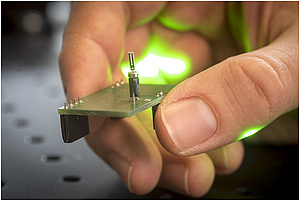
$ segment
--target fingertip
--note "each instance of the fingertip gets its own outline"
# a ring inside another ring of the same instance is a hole
[[[162,168],[162,163],[158,161],[146,161],[140,160],[133,163],[132,170],[130,174],[130,181],[128,186],[130,186],[130,191],[138,195],[143,195],[147,194],[153,190],[156,186],[158,183],[160,176]]]
[[[151,161],[143,161],[137,158],[133,159],[134,158],[125,158],[116,153],[112,153],[108,155],[108,159],[109,163],[113,169],[117,172],[123,182],[130,192],[139,195],[143,195],[148,193],[154,189],[158,182],[160,174],[161,167],[156,162],[156,164]]]
[[[243,161],[244,155],[244,147],[242,141],[238,141],[236,142],[235,142],[225,146],[212,151],[208,152],[209,157],[211,158],[214,164],[216,171],[217,174],[222,175],[227,175],[232,173],[236,171],[241,165]]]
[[[233,143],[228,147],[229,163],[229,167],[225,172],[224,170],[224,174],[230,174],[236,171],[242,164],[244,157],[244,147],[242,141],[238,141]],[[220,170],[220,174],[222,173]]]
[[[214,178],[215,173],[213,164],[209,157],[205,154],[201,154],[193,157],[181,158],[174,158],[169,161],[165,161],[164,167],[161,175],[160,186],[178,193],[196,198],[203,196],[208,192],[212,185]]]
[[[139,195],[144,195],[150,192],[154,189],[158,182],[161,173],[161,169],[160,165],[156,163],[156,164],[151,161],[142,161],[138,159],[126,159],[122,157],[117,154],[110,154],[108,157],[111,166],[118,174],[127,188],[132,193]]]
[[[112,153],[108,155],[108,159],[109,163],[113,169],[117,172],[122,180],[129,190],[130,191],[132,192],[131,185],[131,174],[133,169],[133,165],[134,165],[131,160],[126,159],[117,154],[113,153]]]
[[[182,194],[189,195],[188,175],[189,171],[188,167],[184,162],[176,161],[172,161],[170,162],[165,162],[161,176],[160,182],[159,185],[164,188]]]
[[[195,160],[194,164],[189,165],[189,173],[188,180],[189,192],[191,197],[198,198],[203,196],[208,193],[214,181],[215,175],[215,171],[213,163],[209,157],[205,154],[203,154],[194,157],[197,157],[202,156],[196,160]]]

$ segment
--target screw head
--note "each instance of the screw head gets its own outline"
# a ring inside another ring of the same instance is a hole
[[[72,100],[69,101],[69,106],[72,107],[74,106],[72,102]]]

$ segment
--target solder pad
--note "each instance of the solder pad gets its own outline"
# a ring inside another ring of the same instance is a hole
[[[60,107],[57,112],[62,115],[74,115],[95,116],[118,117],[129,117],[137,114],[143,111],[160,103],[165,96],[175,85],[156,85],[140,84],[140,90],[141,94],[138,101],[133,102],[129,95],[129,87],[127,83],[126,83],[119,86],[111,87],[104,89],[82,99],[82,103],[78,103],[71,107]],[[157,94],[161,91],[160,95]]]

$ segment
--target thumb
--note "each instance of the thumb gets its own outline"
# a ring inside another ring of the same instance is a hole
[[[270,45],[255,51],[230,58],[198,74],[182,83],[176,87],[167,95],[158,108],[155,119],[155,124],[157,135],[162,145],[171,153],[183,156],[198,154],[212,150],[225,145],[242,138],[249,129],[258,129],[263,127],[270,123],[282,114],[296,108],[298,104],[299,88],[298,84],[299,80],[298,30],[296,26],[283,34]]]

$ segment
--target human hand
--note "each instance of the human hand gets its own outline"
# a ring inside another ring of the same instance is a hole
[[[235,142],[247,128],[264,126],[280,115],[296,107],[298,103],[298,3],[251,2],[245,4],[244,11],[249,27],[249,38],[244,38],[246,47],[256,49],[260,46],[266,46],[257,50],[230,58],[200,73],[198,73],[213,64],[239,52],[237,45],[231,38],[228,30],[225,25],[226,3],[184,2],[165,3],[165,2],[86,2],[73,4],[69,21],[65,31],[63,47],[60,57],[60,67],[63,82],[68,99],[79,96],[84,97],[108,86],[113,82],[124,78],[119,67],[126,52],[133,51],[138,58],[145,50],[152,35],[161,37],[170,50],[184,52],[189,58],[193,67],[188,77],[197,74],[173,89],[165,98],[157,110],[155,122],[158,141],[152,128],[149,110],[133,117],[116,120],[100,117],[89,117],[90,133],[86,139],[91,148],[106,162],[116,170],[127,187],[134,193],[145,194],[151,191],[157,184],[180,193],[196,197],[204,195],[211,187],[215,173],[226,174],[233,172],[240,166],[243,156],[243,147],[240,141]],[[241,29],[233,30],[237,37],[243,37]],[[233,6],[231,12],[239,12]],[[169,26],[170,30],[163,25]]]

